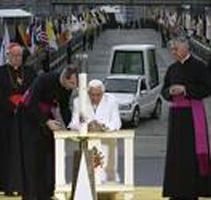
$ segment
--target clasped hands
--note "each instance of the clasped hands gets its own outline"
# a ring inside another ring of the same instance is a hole
[[[186,87],[183,85],[179,84],[175,84],[171,86],[170,86],[169,90],[169,94],[173,96],[184,95],[185,97],[186,93]]]
[[[88,123],[88,131],[91,132],[98,132],[99,131],[100,132],[104,132],[106,129],[105,125],[101,123],[96,120],[92,120],[92,121]]]
[[[88,132],[102,132],[106,131],[106,127],[105,124],[101,123],[100,122],[96,120],[93,120],[89,122],[88,125]],[[87,120],[82,116],[83,115],[79,116],[79,119],[80,123],[83,123]]]
[[[91,132],[102,132],[106,131],[106,127],[105,125],[101,123],[96,120],[92,120],[92,121],[88,123],[88,131]],[[61,122],[57,120],[49,119],[46,123],[47,127],[51,130],[53,131],[57,131],[63,129],[64,129],[64,128],[61,123]]]

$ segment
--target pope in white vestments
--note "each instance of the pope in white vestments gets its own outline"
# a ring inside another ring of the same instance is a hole
[[[121,126],[120,114],[119,113],[118,104],[113,96],[108,94],[104,93],[104,87],[103,83],[99,80],[91,80],[88,85],[88,91],[87,114],[87,121],[89,129],[96,124],[101,126],[106,131],[112,131],[119,130]],[[98,150],[98,151],[102,152],[102,156],[104,156],[103,161],[103,165],[95,168],[95,175],[96,183],[102,183],[106,181],[119,181],[117,170],[117,145],[115,139],[108,139],[104,140],[94,140],[89,143],[89,148],[93,148],[95,146]],[[79,130],[80,126],[79,107],[79,99],[78,97],[73,100],[73,107],[72,120],[67,127],[73,130]]]

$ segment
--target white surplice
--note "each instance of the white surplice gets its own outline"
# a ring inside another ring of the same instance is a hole
[[[118,104],[113,96],[109,94],[104,94],[100,102],[97,106],[93,106],[88,97],[87,108],[87,121],[88,123],[94,120],[98,121],[100,123],[104,124],[108,131],[112,131],[119,130],[121,126],[120,114],[119,113]],[[115,140],[110,139],[108,140],[94,140],[89,142],[89,148],[96,147],[100,151],[101,151],[104,157],[103,160],[103,167],[99,166],[95,169],[95,175],[96,183],[101,183],[107,181],[111,181],[112,178],[116,181],[119,181],[119,177],[117,171],[117,145]],[[73,107],[72,120],[67,127],[73,130],[79,130],[80,126],[79,113],[79,98],[74,98]]]

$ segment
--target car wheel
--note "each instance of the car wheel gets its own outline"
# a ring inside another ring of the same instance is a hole
[[[132,126],[134,127],[138,127],[138,126],[140,122],[140,111],[138,107],[137,106],[134,110],[133,115],[131,122]]]
[[[155,107],[152,113],[152,118],[156,119],[160,118],[162,111],[162,103],[161,99],[158,99],[156,103]]]

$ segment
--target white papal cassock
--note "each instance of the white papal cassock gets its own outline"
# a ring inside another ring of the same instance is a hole
[[[88,97],[87,108],[87,121],[88,123],[94,120],[98,121],[100,123],[104,124],[108,130],[108,131],[112,131],[119,130],[121,126],[120,114],[119,113],[118,104],[113,96],[105,93],[102,98],[98,106],[93,106]],[[117,171],[117,145],[115,140],[111,139],[107,140],[94,140],[89,142],[89,148],[96,146],[102,153],[104,157],[103,162],[103,167],[99,166],[95,169],[95,175],[96,183],[101,183],[107,181],[119,181],[119,177]],[[73,107],[72,120],[67,127],[73,130],[79,130],[80,126],[79,115],[79,99],[78,97],[73,100]]]

